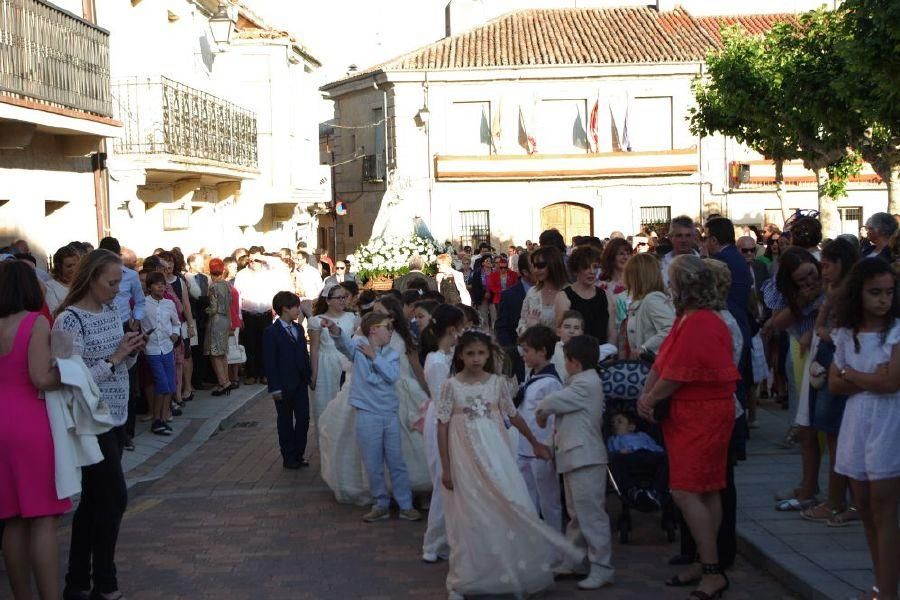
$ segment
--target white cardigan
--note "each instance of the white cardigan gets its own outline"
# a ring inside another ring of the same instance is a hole
[[[81,493],[81,467],[101,462],[103,458],[96,436],[113,428],[114,420],[107,405],[101,401],[99,388],[81,357],[74,355],[70,358],[56,360],[63,385],[55,390],[45,392],[45,400],[54,446],[55,474],[57,496],[60,500]]]

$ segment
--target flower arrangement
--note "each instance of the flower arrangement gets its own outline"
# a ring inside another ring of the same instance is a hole
[[[409,238],[374,238],[367,244],[358,247],[350,258],[351,262],[357,266],[357,277],[364,281],[396,277],[409,273],[408,262],[415,255],[420,255],[425,263],[424,272],[432,276],[436,270],[435,258],[443,251],[433,240],[415,236]]]

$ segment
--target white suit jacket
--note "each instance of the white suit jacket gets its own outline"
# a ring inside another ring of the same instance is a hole
[[[603,409],[604,401],[602,386],[598,373],[592,368],[570,377],[565,388],[547,395],[538,404],[536,415],[541,416],[555,415],[554,447],[557,472],[562,474],[586,466],[608,463],[606,446],[602,434]]]

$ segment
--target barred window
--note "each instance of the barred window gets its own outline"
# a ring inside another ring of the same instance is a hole
[[[667,206],[655,206],[651,207],[640,207],[640,221],[642,230],[646,226],[652,231],[656,232],[658,236],[665,236],[668,232],[669,225],[671,221],[671,207]]]
[[[488,210],[480,211],[459,211],[459,224],[456,236],[459,242],[460,247],[467,245],[477,248],[479,244],[485,242],[490,244],[491,239],[490,226],[490,215]]]
[[[850,234],[858,236],[863,225],[862,207],[838,207],[841,221],[841,234]]]

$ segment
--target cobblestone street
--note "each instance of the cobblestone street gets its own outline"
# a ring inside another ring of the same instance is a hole
[[[367,526],[360,520],[362,509],[337,504],[314,468],[298,471],[284,471],[277,448],[272,407],[267,397],[259,396],[231,421],[230,427],[215,436],[162,479],[133,492],[119,539],[117,558],[120,586],[129,599],[272,598],[443,598],[446,563],[429,565],[418,560],[425,524],[395,520]],[[690,589],[665,588],[661,582],[674,571],[665,564],[677,546],[667,544],[654,516],[636,515],[634,539],[627,547],[614,543],[617,584],[598,592],[578,592],[573,579],[558,581],[545,598],[681,599]],[[776,600],[794,597],[772,578],[740,559],[731,573],[732,585],[728,599]],[[60,529],[60,557],[65,560],[70,530],[68,516]],[[6,586],[0,589],[0,598],[11,597]]]

